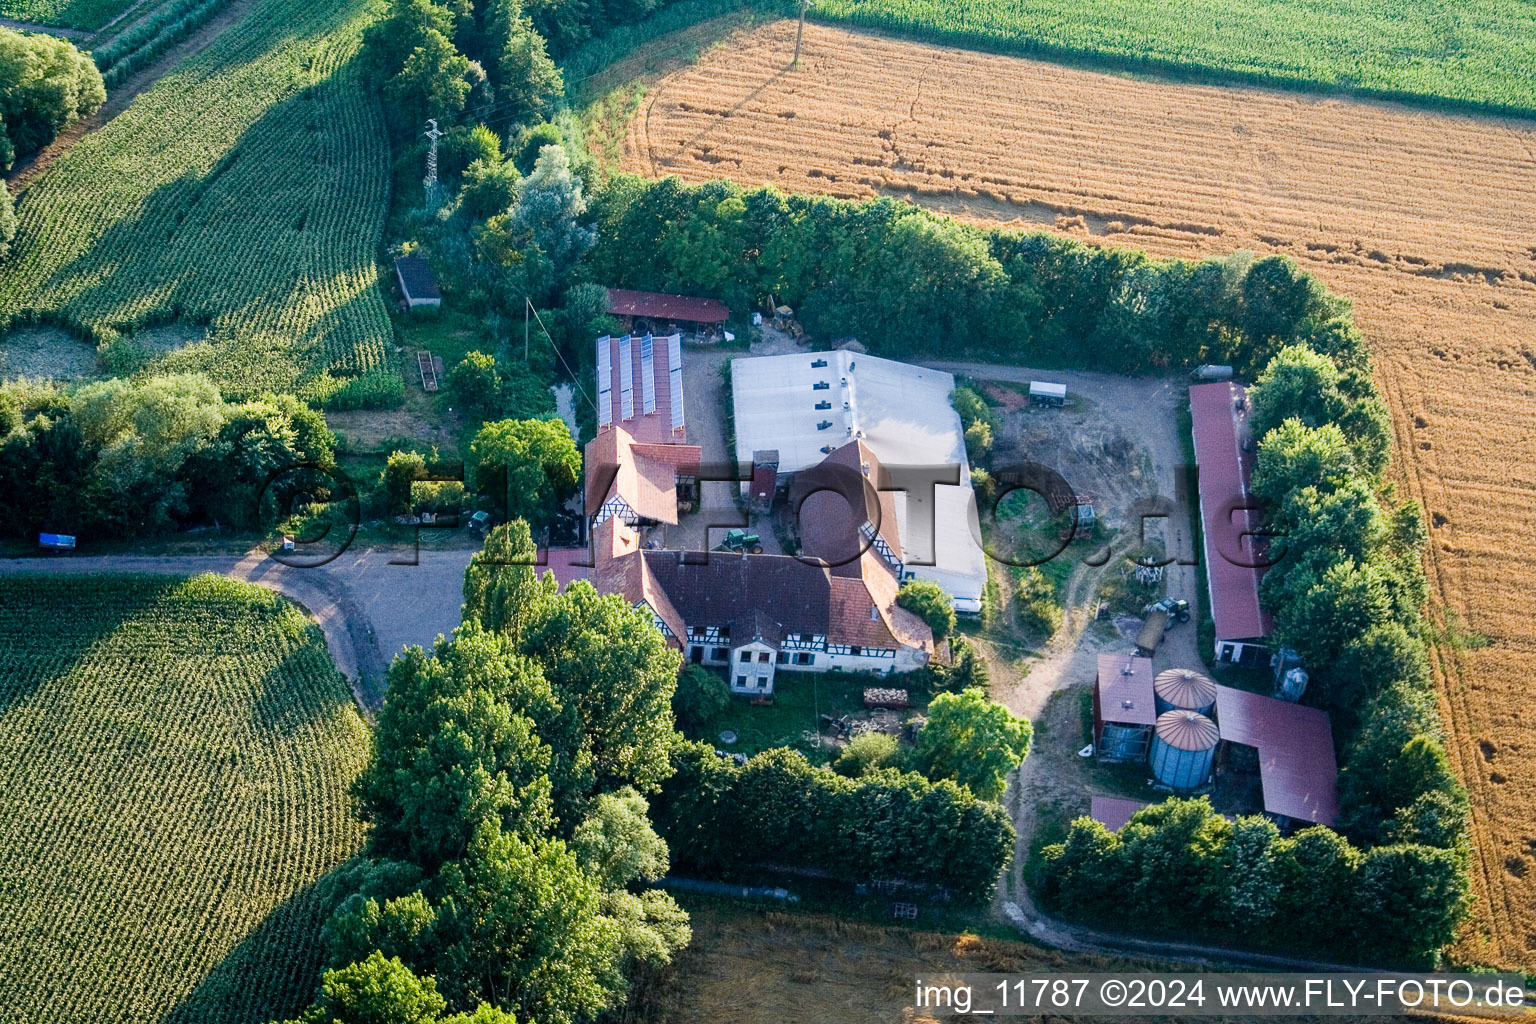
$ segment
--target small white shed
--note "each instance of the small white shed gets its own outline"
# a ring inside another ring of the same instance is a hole
[[[1067,393],[1066,385],[1058,383],[1039,381],[1031,381],[1029,387],[1029,396],[1032,404],[1059,407],[1065,404]]]

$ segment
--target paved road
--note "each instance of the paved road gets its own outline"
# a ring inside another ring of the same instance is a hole
[[[686,345],[684,352],[684,395],[688,442],[701,447],[701,461],[706,465],[725,465],[735,454],[726,448],[725,411],[731,398],[729,381],[721,375],[721,367],[732,358],[771,355],[806,350],[789,336],[765,327],[762,341],[751,346],[749,353]],[[728,529],[749,527],[738,501],[739,484],[723,481],[702,481],[699,511],[681,518],[679,524],[659,530],[654,538],[667,549],[705,550],[721,543]],[[784,553],[768,521],[751,525],[759,534],[765,553],[780,554]]]
[[[0,574],[25,572],[148,573],[183,575],[214,573],[248,581],[276,590],[303,606],[322,628],[337,666],[350,681],[360,705],[370,710],[382,703],[387,665],[405,645],[430,646],[438,635],[448,635],[461,622],[463,573],[473,552],[469,550],[421,550],[416,565],[391,564],[412,557],[408,551],[370,548],[346,553],[323,567],[301,569],[284,566],[255,551],[244,555],[76,556],[0,560]]]

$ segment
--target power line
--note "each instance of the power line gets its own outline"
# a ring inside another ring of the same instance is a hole
[[[596,413],[598,409],[595,402],[582,383],[580,377],[571,367],[543,323],[541,317],[529,298],[525,294],[525,361],[527,357],[527,335],[526,331],[527,317],[530,313],[540,328],[557,358],[570,377],[573,383]]]

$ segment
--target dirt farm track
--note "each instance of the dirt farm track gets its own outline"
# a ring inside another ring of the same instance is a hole
[[[1536,613],[1536,122],[1444,115],[1390,105],[1261,90],[1153,82],[810,25],[801,67],[790,68],[794,24],[785,20],[745,32],[656,84],[628,130],[625,169],[698,181],[720,176],[848,197],[891,195],[977,221],[1042,227],[1169,256],[1221,255],[1239,249],[1290,254],[1355,303],[1358,322],[1373,346],[1396,425],[1401,483],[1431,513],[1431,570],[1439,605],[1490,642],[1484,649],[1441,647],[1435,656],[1456,757],[1474,798],[1478,907],[1460,953],[1469,959],[1536,968]]]

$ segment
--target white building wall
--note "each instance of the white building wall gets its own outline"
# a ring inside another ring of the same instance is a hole
[[[959,483],[894,491],[905,569],[940,584],[955,598],[957,611],[978,613],[987,578],[978,517],[959,417],[949,402],[955,379],[950,374],[878,357],[840,351],[738,358],[731,363],[733,409],[738,462],[749,466],[754,450],[778,450],[780,479],[820,463],[827,455],[821,448],[836,448],[860,437],[887,468],[958,467]],[[815,409],[819,402],[830,403],[830,410]]]
[[[834,670],[878,674],[913,671],[928,666],[928,654],[905,646],[896,650],[865,648],[857,655],[849,653],[831,653],[825,650],[775,651],[766,644],[758,641],[734,647],[710,642],[695,637],[686,639],[683,648],[685,662],[727,672],[731,692],[750,695],[767,695],[773,693],[773,682],[778,672],[810,672],[823,673]],[[726,649],[728,660],[718,660],[710,653],[717,648]],[[798,654],[809,655],[811,664],[798,664],[795,659]],[[750,653],[751,662],[743,662],[740,657],[743,651]],[[693,660],[695,647],[702,651],[698,661]],[[777,659],[782,652],[789,659],[783,663]],[[766,663],[760,659],[763,653],[769,654]]]
[[[732,692],[755,695],[772,694],[776,666],[775,651],[768,645],[758,640],[732,649],[729,665],[729,681]]]

